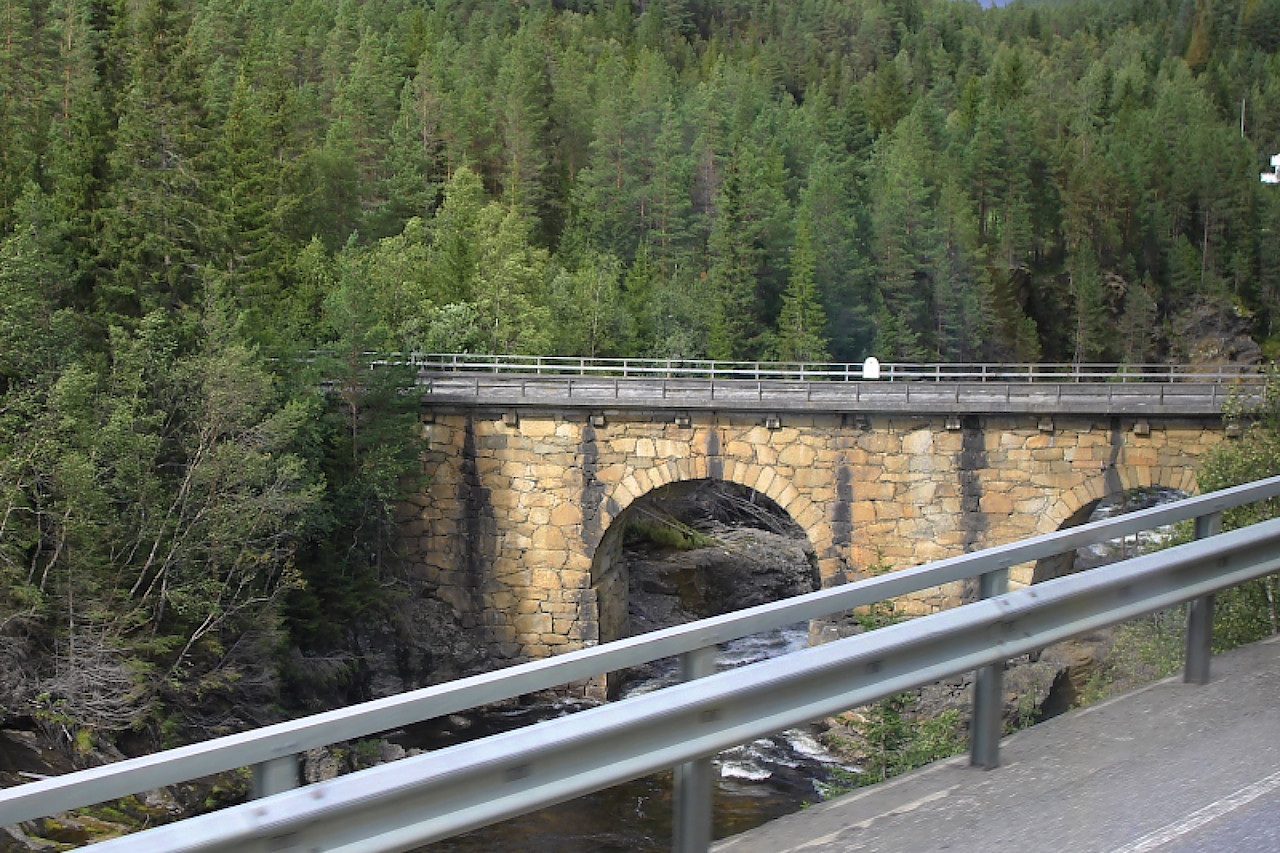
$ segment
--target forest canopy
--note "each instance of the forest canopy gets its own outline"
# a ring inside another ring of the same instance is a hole
[[[322,346],[357,325],[371,346],[401,349],[675,357],[932,360],[1146,361],[1178,356],[1181,315],[1206,302],[1252,320],[1257,337],[1269,342],[1277,299],[1277,192],[1256,179],[1280,145],[1280,0],[1127,0],[1014,5],[994,10],[955,0],[597,0],[454,2],[274,0],[42,0],[6,3],[0,28],[0,232],[7,241],[44,240],[37,300],[5,291],[27,307],[2,332],[15,349],[33,312],[74,314],[73,346],[104,347],[109,327],[131,328],[152,310],[200,312],[216,299],[244,342],[274,351]],[[0,377],[21,376],[24,366],[2,364]]]
[[[1075,0],[991,8],[954,0],[0,0],[0,642],[4,713],[101,729],[244,725],[244,695],[275,696],[267,663],[282,647],[339,660],[353,623],[380,608],[397,587],[391,514],[416,450],[394,374],[371,385],[358,360],[367,349],[728,359],[1148,362],[1190,359],[1185,331],[1200,311],[1239,318],[1272,356],[1280,346],[1280,191],[1257,180],[1280,144],[1280,0]]]

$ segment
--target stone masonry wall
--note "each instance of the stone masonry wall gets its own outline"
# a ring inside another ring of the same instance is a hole
[[[404,541],[411,563],[438,595],[507,660],[539,657],[625,635],[625,575],[616,570],[620,528],[612,527],[636,500],[668,483],[708,478],[732,481],[769,496],[806,530],[816,551],[824,584],[832,585],[1054,530],[1079,508],[1122,489],[1155,484],[1194,493],[1194,465],[1222,436],[1221,422],[1093,417],[970,416],[959,418],[786,415],[780,421],[762,415],[694,413],[683,426],[671,412],[609,413],[591,419],[586,412],[478,411],[426,412],[422,426],[429,448],[422,460],[431,485],[400,510]],[[917,595],[903,605],[908,612],[928,612],[961,602],[969,592],[957,585]],[[1031,565],[1013,571],[1013,584],[1030,583]]]

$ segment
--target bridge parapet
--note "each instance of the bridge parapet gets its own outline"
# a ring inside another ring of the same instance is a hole
[[[722,379],[547,376],[528,374],[435,373],[422,371],[417,381],[425,402],[436,405],[587,408],[592,409],[685,409],[690,410],[913,414],[1059,414],[1181,416],[1221,414],[1225,402],[1235,394],[1252,393],[1255,386],[1204,382],[1064,383],[937,381],[860,381],[842,382]]]
[[[869,372],[854,364],[776,363],[439,355],[409,357],[403,361],[419,368],[418,384],[425,398],[435,404],[669,409],[760,410],[857,413],[966,414],[1217,415],[1231,396],[1257,396],[1263,376],[1257,367],[1236,365],[1096,365],[884,364]]]
[[[606,376],[636,379],[660,377],[671,378],[830,381],[878,380],[885,381],[1066,382],[1170,383],[1175,382],[1196,382],[1220,384],[1261,381],[1264,372],[1256,365],[1228,364],[1150,364],[1134,365],[1111,363],[1082,364],[1026,363],[1003,364],[983,363],[878,363],[752,362],[673,359],[640,359],[461,354],[370,354],[374,363],[410,365],[427,372],[517,374],[577,376]]]

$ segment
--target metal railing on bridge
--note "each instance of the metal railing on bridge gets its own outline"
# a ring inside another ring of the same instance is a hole
[[[1158,382],[1163,383],[1188,382],[1231,384],[1259,381],[1264,375],[1258,366],[1230,364],[1210,365],[1131,364],[963,363],[911,363],[877,362],[874,370],[867,370],[867,363],[757,362],[686,359],[603,358],[472,354],[369,353],[371,363],[407,365],[423,370],[456,373],[495,373],[552,376],[719,379],[817,381],[1059,382]]]
[[[1248,404],[1258,401],[1265,373],[1258,367],[1237,365],[876,364],[787,363],[473,355],[366,354],[371,364],[416,366],[419,390],[435,405],[653,409],[702,409],[817,413],[1040,414],[1163,416],[1217,416],[1233,396]]]
[[[710,756],[730,746],[959,673],[977,670],[971,756],[978,767],[998,764],[1003,661],[1082,632],[1189,601],[1186,680],[1204,684],[1208,679],[1213,592],[1280,570],[1280,518],[1219,534],[1223,510],[1280,497],[1278,477],[657,632],[269,727],[0,791],[0,825],[7,825],[243,766],[253,766],[257,801],[99,844],[108,851],[404,850],[659,770],[676,766],[676,851],[705,851],[710,839]],[[406,759],[298,789],[297,754],[314,747],[347,741],[674,655],[680,655],[687,683],[508,733]],[[728,672],[711,674],[715,646],[728,640],[970,578],[978,579],[980,601]],[[1193,519],[1195,542],[1006,593],[1009,567],[1153,528]]]

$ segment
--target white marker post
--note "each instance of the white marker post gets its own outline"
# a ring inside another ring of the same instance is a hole
[[[1272,172],[1263,172],[1260,176],[1261,182],[1269,184],[1280,184],[1280,154],[1276,154],[1271,159]]]

